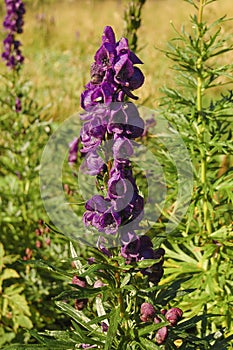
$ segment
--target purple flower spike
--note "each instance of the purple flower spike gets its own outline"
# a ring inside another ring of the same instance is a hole
[[[23,17],[25,13],[25,9],[24,4],[21,0],[5,0],[6,7],[7,13],[5,19],[3,23],[4,28],[8,31],[8,35],[3,42],[4,46],[4,51],[2,54],[2,58],[6,63],[7,66],[12,69],[19,69],[24,60],[20,49],[21,43],[17,40],[15,40],[15,35],[23,32]]]
[[[15,111],[18,113],[20,113],[22,110],[21,100],[17,97],[15,103]]]
[[[132,94],[131,91],[136,89],[142,85],[144,81],[144,77],[142,73],[138,68],[133,65],[138,64],[142,64],[142,62],[134,53],[130,51],[127,38],[121,38],[119,42],[116,43],[115,36],[113,29],[108,25],[104,30],[102,38],[102,44],[94,56],[94,62],[91,67],[91,81],[86,85],[86,89],[81,96],[81,107],[88,111],[91,107],[100,103],[123,102],[125,94],[131,98],[136,99],[138,98]]]

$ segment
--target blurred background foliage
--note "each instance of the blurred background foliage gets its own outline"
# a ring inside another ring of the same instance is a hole
[[[24,46],[23,51],[26,58],[24,72],[25,76],[32,81],[41,104],[50,106],[50,116],[57,120],[63,120],[80,109],[79,104],[80,94],[84,86],[89,79],[89,68],[93,58],[93,53],[100,43],[99,33],[101,33],[105,25],[111,25],[120,38],[124,31],[124,10],[128,1],[101,1],[91,0],[87,1],[71,0],[38,0],[36,1],[26,1],[27,9],[25,20],[25,30],[21,37]],[[165,82],[172,84],[175,73],[169,69],[170,63],[157,48],[164,49],[168,40],[174,35],[170,22],[179,30],[183,24],[187,29],[191,26],[189,21],[190,5],[181,0],[147,0],[142,11],[142,24],[138,32],[138,48],[141,58],[144,63],[143,70],[146,77],[145,83],[138,93],[142,104],[153,108],[158,106],[158,98],[162,96],[160,89]],[[210,21],[219,17],[232,13],[232,0],[220,0],[213,4],[207,11],[205,20]],[[223,26],[223,33],[232,33],[232,25],[227,21]],[[4,14],[3,3],[0,3],[0,10],[3,17]],[[0,71],[5,68],[0,62]],[[0,35],[5,36],[2,29]],[[223,58],[229,60],[230,56]]]

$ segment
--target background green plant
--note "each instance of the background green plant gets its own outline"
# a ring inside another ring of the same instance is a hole
[[[215,331],[222,326],[232,334],[232,311],[233,301],[232,296],[233,286],[232,282],[233,266],[232,245],[233,241],[232,228],[232,187],[233,183],[232,168],[232,138],[233,104],[232,91],[227,89],[232,80],[232,64],[219,64],[219,58],[232,52],[233,46],[231,37],[223,34],[221,28],[228,19],[224,17],[218,19],[211,23],[207,23],[204,16],[213,1],[202,0],[198,3],[191,0],[187,0],[195,8],[195,14],[191,17],[192,31],[187,31],[184,26],[180,32],[174,28],[176,36],[169,44],[168,50],[163,52],[174,62],[173,68],[176,74],[177,85],[174,89],[167,86],[163,90],[165,96],[162,102],[162,110],[165,117],[170,122],[183,138],[189,151],[193,166],[194,178],[194,190],[187,215],[180,224],[175,233],[171,234],[165,244],[167,255],[164,283],[181,277],[192,276],[192,278],[183,284],[183,288],[198,288],[191,295],[183,297],[182,306],[190,310],[190,316],[210,311],[218,315],[206,323],[205,328],[199,329],[200,335],[207,330]],[[217,85],[220,92],[219,97],[213,95],[212,91]]]

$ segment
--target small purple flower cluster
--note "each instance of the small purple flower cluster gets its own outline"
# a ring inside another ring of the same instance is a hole
[[[157,324],[162,322],[162,318],[160,317],[159,317],[158,313],[152,304],[148,303],[143,303],[141,306],[141,315],[140,317],[141,321],[146,322],[150,322],[152,321]],[[168,310],[162,309],[160,312],[161,315],[165,316],[165,319],[169,322],[172,327],[176,325],[182,317],[183,313],[181,309],[177,308],[172,308]],[[165,341],[168,335],[168,327],[166,326],[162,326],[157,332],[155,336],[155,339],[158,344],[163,344]]]
[[[24,58],[20,49],[21,43],[15,39],[15,34],[21,34],[23,31],[23,17],[25,13],[25,8],[24,3],[20,0],[5,0],[6,7],[7,13],[5,19],[3,23],[4,28],[8,31],[8,36],[3,40],[4,47],[4,51],[2,54],[2,58],[6,61],[6,65],[12,69],[16,69],[20,67],[24,60]],[[15,107],[18,108],[18,106]]]
[[[144,77],[140,69],[134,66],[136,64],[142,64],[141,60],[129,49],[127,38],[121,38],[117,43],[113,30],[110,26],[106,26],[102,38],[102,44],[94,56],[94,62],[91,67],[91,81],[86,85],[86,89],[81,96],[81,105],[83,109],[87,110],[97,104],[102,103],[107,104],[116,101],[123,101],[125,95],[129,96],[130,98],[137,99],[137,97],[133,95],[131,91],[140,87],[144,81]]]

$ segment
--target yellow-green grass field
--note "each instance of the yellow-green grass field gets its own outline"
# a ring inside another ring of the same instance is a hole
[[[118,39],[122,36],[124,25],[123,16],[125,7],[128,5],[129,1],[88,0],[84,1],[78,0],[31,0],[26,2],[27,6],[27,13],[25,19],[25,29],[21,37],[23,44],[23,52],[26,58],[23,75],[31,81],[36,92],[39,105],[48,106],[49,116],[56,120],[62,120],[80,109],[79,105],[80,95],[84,86],[89,80],[89,67],[93,60],[93,56],[101,41],[101,37],[104,26],[111,25],[114,29]],[[146,77],[145,84],[137,93],[140,98],[139,102],[151,107],[157,107],[158,99],[161,95],[160,89],[163,85],[172,86],[174,82],[175,72],[169,68],[172,64],[158,48],[165,49],[168,41],[177,35],[171,25],[171,21],[179,32],[183,24],[187,30],[191,30],[190,17],[194,10],[188,3],[182,0],[147,0],[142,13],[142,24],[138,33],[139,37],[139,56],[144,61],[143,70]],[[206,8],[205,18],[208,23],[224,15],[233,18],[233,11],[232,0],[219,0]],[[233,34],[233,22],[228,21],[222,29],[222,34]],[[1,61],[0,66],[0,72],[4,71],[5,67]],[[4,7],[1,3],[1,14],[4,18]],[[228,54],[225,61],[230,62],[232,56]],[[0,36],[4,37],[3,29]]]

